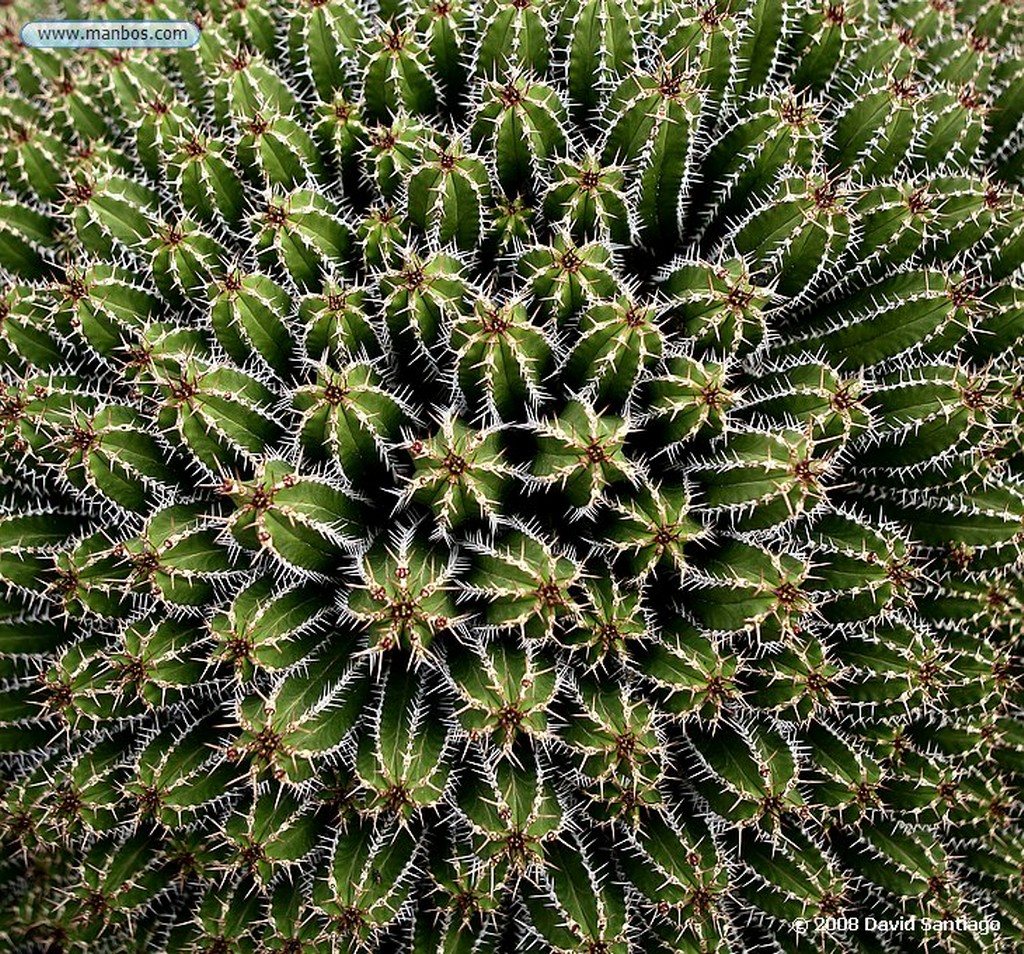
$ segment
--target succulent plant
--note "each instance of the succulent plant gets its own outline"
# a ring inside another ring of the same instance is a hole
[[[1024,16],[1014,0],[566,0],[237,0],[66,1],[60,15],[196,19],[201,43],[179,52],[24,49],[19,24],[56,10],[20,0],[3,8],[0,174],[0,948],[20,952],[416,952],[996,952],[1024,946],[1021,687],[1024,387]]]

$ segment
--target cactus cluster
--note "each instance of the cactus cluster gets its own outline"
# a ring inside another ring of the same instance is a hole
[[[200,954],[770,952],[1018,952],[1024,945],[1021,686],[1024,385],[1024,15],[1015,0],[200,0],[66,0],[60,16],[196,19],[199,46],[176,52],[26,50],[16,38],[21,22],[56,14],[43,2],[16,0],[0,12],[0,753],[0,946],[5,951]]]

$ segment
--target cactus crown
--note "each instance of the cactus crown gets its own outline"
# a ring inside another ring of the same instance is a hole
[[[16,28],[50,7],[22,0],[4,9],[0,64],[0,608],[0,947],[24,952],[625,952],[1019,950],[1024,937],[1020,687],[1024,289],[1024,26],[1019,5],[993,0],[700,0],[324,0],[65,2],[65,15],[196,19],[202,42],[177,54],[23,49]],[[862,916],[861,928],[814,934],[814,918]]]

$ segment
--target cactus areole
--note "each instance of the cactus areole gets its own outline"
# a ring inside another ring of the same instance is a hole
[[[13,954],[907,954],[1008,954],[1024,950],[1024,722],[1020,664],[1024,522],[1024,9],[1014,0],[235,0],[15,0],[0,7],[0,945]],[[22,23],[56,17],[188,20],[201,26],[200,43],[183,50],[28,49],[17,40]]]

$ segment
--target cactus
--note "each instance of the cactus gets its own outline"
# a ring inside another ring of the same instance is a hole
[[[1021,688],[1024,384],[1024,19],[1006,0],[623,0],[296,0],[16,3],[0,11],[0,744],[0,948],[6,951],[284,954],[514,952],[1015,952],[1024,947]],[[198,47],[180,52],[27,50],[14,38],[25,19],[56,15],[195,19],[203,33]]]

